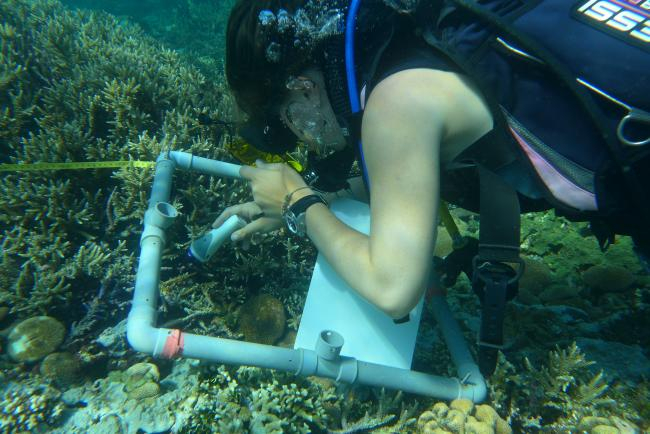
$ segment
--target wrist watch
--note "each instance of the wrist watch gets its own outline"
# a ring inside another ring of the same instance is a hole
[[[315,193],[304,197],[296,201],[293,205],[289,206],[283,216],[286,225],[289,231],[297,236],[304,237],[306,233],[306,228],[305,215],[308,208],[312,205],[319,203],[327,204],[323,198]]]

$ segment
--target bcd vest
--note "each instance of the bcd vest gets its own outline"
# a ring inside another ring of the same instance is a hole
[[[546,191],[545,198],[564,214],[574,219],[606,222],[609,231],[630,234],[639,239],[650,239],[646,225],[650,220],[650,113],[650,1],[586,0],[571,3],[564,0],[525,1],[499,0],[477,1],[449,0],[424,33],[426,41],[446,55],[477,83],[486,96],[501,132],[508,131],[510,157],[500,148],[500,158],[494,159],[495,152],[483,143],[461,156],[459,168],[465,159],[475,160],[498,172],[503,169],[507,179],[507,166],[513,157],[526,162]],[[508,181],[522,193],[515,174]]]
[[[474,289],[481,298],[483,307],[479,346],[479,367],[488,376],[496,365],[497,350],[503,346],[502,325],[505,301],[513,295],[523,268],[519,255],[519,211],[544,209],[548,203],[573,220],[589,220],[602,248],[612,240],[615,233],[632,235],[638,247],[650,253],[650,73],[650,0],[583,0],[573,3],[562,0],[445,0],[438,2],[432,1],[433,19],[422,24],[424,39],[476,82],[487,100],[495,121],[493,131],[466,150],[447,167],[441,179],[443,198],[481,213],[480,237],[470,272]],[[506,264],[520,262],[518,271]]]

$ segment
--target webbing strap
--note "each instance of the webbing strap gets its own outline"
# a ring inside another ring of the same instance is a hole
[[[480,225],[478,261],[519,262],[520,218],[520,207],[516,191],[500,177],[482,166],[479,166],[480,186]]]
[[[516,290],[517,281],[523,272],[523,264],[519,256],[520,232],[520,207],[516,191],[496,174],[479,165],[478,169],[480,178],[480,220],[479,251],[473,262],[473,273],[472,284],[475,291],[481,295],[482,309],[481,326],[479,336],[479,367],[483,375],[488,376],[492,374],[496,366],[498,351],[503,345],[503,324],[506,303],[509,293],[509,288]],[[506,263],[519,263],[519,268],[516,272]]]
[[[486,286],[484,290],[484,296],[482,304],[482,313],[478,344],[479,346],[479,369],[483,375],[488,376],[492,374],[495,370],[498,356],[498,352],[503,346],[503,325],[505,313],[506,299],[509,279],[512,277],[504,273],[500,275],[486,270]]]

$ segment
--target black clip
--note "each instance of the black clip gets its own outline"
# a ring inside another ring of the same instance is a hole
[[[485,261],[481,263],[477,255],[473,260],[474,271],[472,281],[472,287],[481,300],[482,310],[481,325],[478,342],[479,348],[479,367],[482,374],[489,377],[494,371],[497,363],[498,351],[503,349],[503,324],[506,302],[516,296],[518,289],[518,282],[524,271],[524,261],[519,257],[517,262],[519,266],[516,270],[506,263],[495,261]]]

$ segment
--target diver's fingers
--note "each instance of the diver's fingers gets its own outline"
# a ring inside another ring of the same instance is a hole
[[[257,168],[268,170],[281,170],[287,164],[283,163],[267,163],[262,160],[258,159],[255,164]]]
[[[225,221],[233,215],[237,215],[238,213],[238,208],[241,206],[237,205],[236,206],[232,206],[225,209],[215,220],[212,225],[213,228],[217,228],[221,226]]]
[[[257,172],[261,169],[255,168],[257,167],[243,165],[240,169],[239,173],[241,177],[247,180],[252,181],[255,179]]]
[[[282,219],[263,217],[253,221],[242,228],[232,233],[231,238],[232,241],[244,241],[249,240],[254,233],[264,233],[279,229],[282,225]]]
[[[223,224],[228,218],[234,215],[238,215],[248,221],[256,220],[264,215],[260,207],[254,202],[248,202],[241,204],[235,205],[227,208],[219,215],[212,225],[213,228],[217,228]]]

